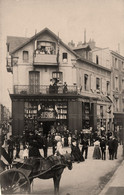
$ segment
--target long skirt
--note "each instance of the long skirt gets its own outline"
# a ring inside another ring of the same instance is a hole
[[[93,155],[93,159],[101,159],[101,154],[100,147],[96,145],[94,148]]]

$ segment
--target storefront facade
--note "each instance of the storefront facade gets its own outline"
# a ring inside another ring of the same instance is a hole
[[[12,103],[13,123],[12,121],[13,129],[13,134],[16,135],[22,135],[24,130],[28,132],[31,131],[39,130],[43,127],[43,133],[47,135],[51,130],[52,132],[52,128],[55,127],[59,132],[68,130],[72,132],[76,129],[79,131],[82,129],[88,129],[93,126],[93,129],[96,129],[96,100],[92,101],[92,103],[87,101],[82,97],[77,95],[78,96],[67,96],[69,95],[59,97],[57,96],[50,97],[48,96],[41,97],[39,96],[25,97],[27,96],[18,96],[11,95]]]

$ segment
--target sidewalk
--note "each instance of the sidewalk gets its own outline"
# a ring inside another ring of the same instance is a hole
[[[99,195],[124,195],[124,159],[118,168],[115,172],[111,179],[110,180],[106,185]]]

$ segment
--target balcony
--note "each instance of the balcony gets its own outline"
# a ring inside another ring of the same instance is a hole
[[[49,85],[51,86],[46,85],[32,86],[34,85],[29,86],[31,85],[15,85],[14,88],[13,94],[14,92],[14,94],[27,95],[45,95],[45,94],[47,95],[52,94],[50,95],[59,94],[75,95],[77,94],[77,86],[67,86],[66,90],[63,85],[61,86],[53,86]]]
[[[46,65],[57,66],[57,64],[56,55],[46,54],[37,54],[37,52],[34,56],[34,65],[39,65],[37,66],[41,65],[45,65],[46,67]]]

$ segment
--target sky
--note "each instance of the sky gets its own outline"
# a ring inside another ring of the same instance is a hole
[[[95,40],[97,46],[104,48],[108,47],[116,52],[118,49],[118,44],[120,44],[120,54],[124,56],[124,0],[0,0],[0,102],[9,108],[11,108],[11,101],[9,96],[9,92],[12,87],[12,74],[6,72],[6,36],[13,36],[30,37],[34,35],[36,30],[38,32],[47,27],[52,31],[61,38],[64,43],[68,44],[69,41],[73,40],[76,44],[80,41],[84,41],[84,29],[86,29],[86,39],[88,42],[90,38]]]

